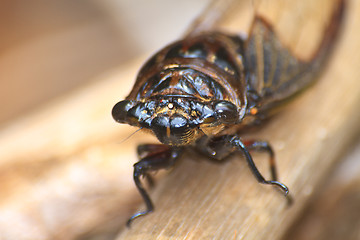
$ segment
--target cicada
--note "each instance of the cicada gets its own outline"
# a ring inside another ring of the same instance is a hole
[[[112,116],[116,121],[148,130],[154,134],[162,144],[147,144],[138,146],[138,153],[141,158],[134,166],[133,176],[136,186],[145,202],[146,210],[136,213],[129,219],[128,226],[134,218],[148,214],[154,209],[153,204],[140,179],[142,177],[148,177],[150,172],[172,167],[185,148],[194,148],[213,159],[222,160],[234,153],[243,154],[253,174],[259,183],[278,187],[287,195],[289,191],[288,187],[277,180],[277,176],[274,155],[271,145],[267,141],[241,139],[240,134],[243,130],[257,125],[270,116],[274,109],[313,82],[327,60],[339,31],[344,9],[344,1],[339,1],[324,32],[322,40],[315,55],[307,61],[297,58],[277,37],[270,23],[260,16],[255,16],[247,38],[220,32],[208,31],[190,35],[165,47],[148,60],[140,70],[133,88],[125,100],[119,102],[112,108]],[[256,166],[249,151],[264,151],[270,154],[271,180],[265,179]]]

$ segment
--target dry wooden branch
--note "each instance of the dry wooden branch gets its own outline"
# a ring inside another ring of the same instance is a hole
[[[123,224],[131,213],[129,206],[138,202],[132,197],[136,194],[132,181],[132,165],[135,161],[135,151],[130,150],[135,144],[133,139],[120,143],[132,133],[134,129],[115,125],[111,117],[111,110],[112,106],[119,96],[124,96],[131,86],[125,86],[123,79],[132,79],[143,59],[103,77],[98,83],[85,88],[61,99],[57,102],[49,104],[47,108],[26,118],[20,120],[9,126],[0,133],[0,170],[1,184],[0,225],[0,239],[74,239],[90,231],[92,233],[109,231],[110,226],[116,229]]]
[[[162,182],[152,195],[158,211],[135,222],[132,229],[124,231],[117,239],[266,239],[279,239],[302,210],[312,193],[318,190],[319,184],[359,131],[360,113],[356,110],[360,100],[360,87],[358,79],[360,73],[354,70],[360,58],[350,52],[359,51],[358,41],[353,38],[360,39],[359,35],[355,36],[349,32],[351,28],[356,29],[355,12],[360,6],[351,1],[347,24],[344,28],[343,36],[328,68],[318,83],[285,109],[265,127],[250,137],[269,140],[275,146],[281,180],[288,184],[295,199],[294,206],[286,207],[286,201],[266,186],[260,186],[248,171],[247,166],[236,157],[222,166],[203,161],[197,162],[189,161],[192,157],[187,157],[173,173]],[[299,51],[317,46],[310,38],[321,38],[314,31],[302,29],[308,34],[301,33],[294,39],[282,33],[291,46],[305,44],[301,47],[295,47]],[[265,172],[266,156],[256,156],[257,160]],[[280,28],[291,30],[291,23],[278,21]],[[277,15],[270,11],[269,18],[280,19]],[[296,7],[294,2],[287,2],[289,8]],[[325,10],[319,2],[318,11]],[[353,59],[349,61],[350,54]]]

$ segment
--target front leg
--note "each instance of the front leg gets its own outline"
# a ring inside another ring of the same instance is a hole
[[[168,168],[174,165],[175,161],[178,157],[180,153],[180,148],[172,148],[166,145],[154,144],[148,144],[144,145],[140,145],[138,148],[138,155],[140,156],[141,160],[134,165],[134,171],[133,176],[135,184],[143,199],[146,205],[146,210],[135,213],[127,222],[128,228],[134,219],[138,217],[143,216],[153,211],[154,207],[152,202],[148,194],[144,188],[140,180],[140,176],[146,177],[150,180],[149,172]]]
[[[270,145],[266,142],[260,141],[242,141],[239,136],[235,135],[224,135],[217,137],[209,138],[205,137],[199,140],[197,144],[198,149],[202,152],[211,157],[218,160],[221,160],[228,156],[232,153],[237,152],[243,153],[248,164],[257,181],[263,184],[268,184],[276,186],[280,188],[284,193],[286,197],[289,192],[288,187],[284,184],[278,181],[277,182],[277,177],[274,154],[272,149]],[[272,180],[266,180],[259,171],[256,166],[248,150],[267,151],[270,156],[270,167],[272,176]]]

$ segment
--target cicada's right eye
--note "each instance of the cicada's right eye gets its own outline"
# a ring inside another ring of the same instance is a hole
[[[228,101],[219,101],[215,104],[214,105],[214,110],[217,117],[219,121],[220,121],[223,123],[236,123],[238,120],[238,114],[237,107],[232,103]]]
[[[112,115],[115,120],[120,123],[127,123],[127,119],[128,111],[135,105],[134,101],[124,100],[119,102],[113,107],[112,111]]]

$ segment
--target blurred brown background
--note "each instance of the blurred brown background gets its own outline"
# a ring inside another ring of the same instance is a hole
[[[175,39],[184,32],[187,26],[198,12],[207,4],[208,0],[194,1],[187,0],[174,2],[164,0],[148,1],[114,0],[81,0],[77,1],[69,0],[36,0],[32,1],[22,0],[3,0],[0,4],[0,99],[2,105],[0,113],[0,126],[42,105],[52,98],[92,80],[99,75],[145,52],[154,51],[170,41]]]

